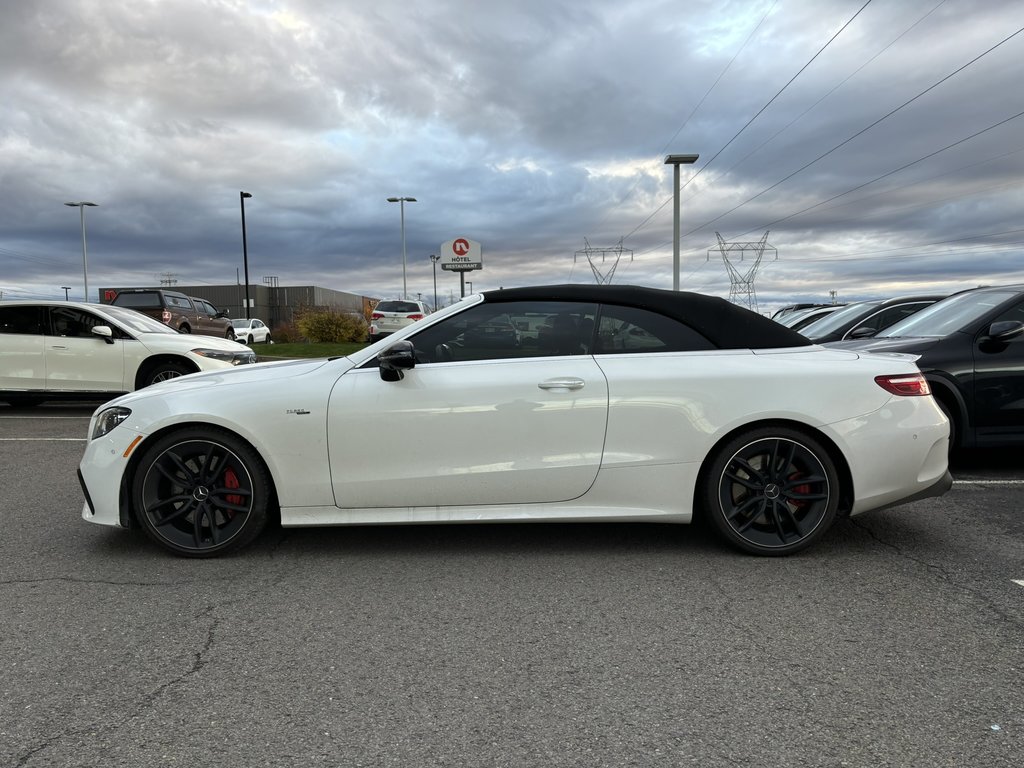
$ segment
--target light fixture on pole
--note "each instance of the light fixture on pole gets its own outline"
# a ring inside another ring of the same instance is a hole
[[[403,281],[403,289],[402,296],[403,300],[407,300],[406,253],[406,245],[404,219],[404,202],[417,202],[416,198],[410,197],[388,197],[387,202],[400,202],[402,253]]]
[[[250,193],[240,191],[241,224],[242,228],[243,252],[243,259],[245,286],[245,319],[250,319],[249,278],[247,252],[247,241],[245,215],[245,199],[253,197]]]
[[[433,271],[434,297],[433,311],[437,312],[437,305],[438,301],[437,292],[436,265],[441,257],[433,254],[429,256],[432,263]]]
[[[65,300],[69,302],[69,295],[68,293],[71,287],[69,286],[61,286],[61,287],[65,292]]]
[[[694,164],[699,158],[699,154],[674,154],[666,156],[664,163],[673,165],[674,169],[673,235],[673,291],[680,291],[680,164]]]
[[[85,216],[85,207],[96,207],[99,205],[92,202],[84,201],[78,202],[68,202],[64,205],[71,207],[77,207],[80,209],[83,264],[84,288],[84,301],[89,303],[88,277],[86,237]]]

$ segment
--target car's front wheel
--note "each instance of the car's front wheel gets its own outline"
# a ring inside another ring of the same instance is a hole
[[[183,376],[193,371],[179,363],[171,362],[166,362],[158,365],[149,371],[142,385],[147,386],[160,382]]]
[[[761,428],[739,435],[723,445],[712,460],[703,489],[705,509],[722,535],[737,547],[752,554],[772,556],[787,555],[806,548],[824,535],[836,519],[840,493],[838,473],[834,461],[821,443],[802,431],[781,426]]]
[[[271,488],[268,472],[254,449],[232,433],[212,427],[191,427],[162,436],[146,449],[135,470],[132,482],[133,511],[142,528],[153,541],[174,554],[187,557],[212,557],[235,550],[251,542],[265,527]]]

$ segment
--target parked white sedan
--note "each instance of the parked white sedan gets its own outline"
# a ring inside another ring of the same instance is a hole
[[[775,322],[714,297],[634,287],[573,285],[502,290],[473,296],[346,358],[271,364],[189,377],[117,399],[93,414],[80,474],[86,498],[82,516],[98,524],[142,528],[157,544],[179,555],[202,557],[231,551],[255,539],[277,504],[283,526],[548,520],[690,522],[695,515],[708,515],[726,539],[746,552],[770,556],[796,552],[822,537],[840,514],[854,514],[945,492],[952,483],[947,467],[948,425],[910,356],[861,355],[822,348]],[[480,330],[499,320],[535,330],[513,345]],[[431,436],[427,448],[420,439],[389,439],[386,456],[366,452],[366,435]]]
[[[197,335],[185,335],[135,310],[107,305],[59,301],[5,301],[0,304],[0,400],[13,405],[32,405],[43,401],[115,395],[194,372],[220,369],[255,362],[255,356],[249,348],[226,339]]]

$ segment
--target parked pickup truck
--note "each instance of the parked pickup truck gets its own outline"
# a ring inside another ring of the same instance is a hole
[[[118,292],[110,303],[114,305],[133,309],[156,319],[182,333],[194,333],[234,339],[235,335],[230,319],[226,313],[219,311],[210,303],[196,297],[190,297],[180,292],[160,289],[129,289]]]

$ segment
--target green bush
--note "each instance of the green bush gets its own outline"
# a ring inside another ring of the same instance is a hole
[[[278,343],[298,343],[304,341],[302,335],[293,321],[276,325],[272,330],[272,338]]]
[[[327,343],[360,342],[366,341],[368,333],[368,325],[362,317],[327,309],[312,309],[303,312],[296,317],[295,324],[301,334],[311,343]]]

